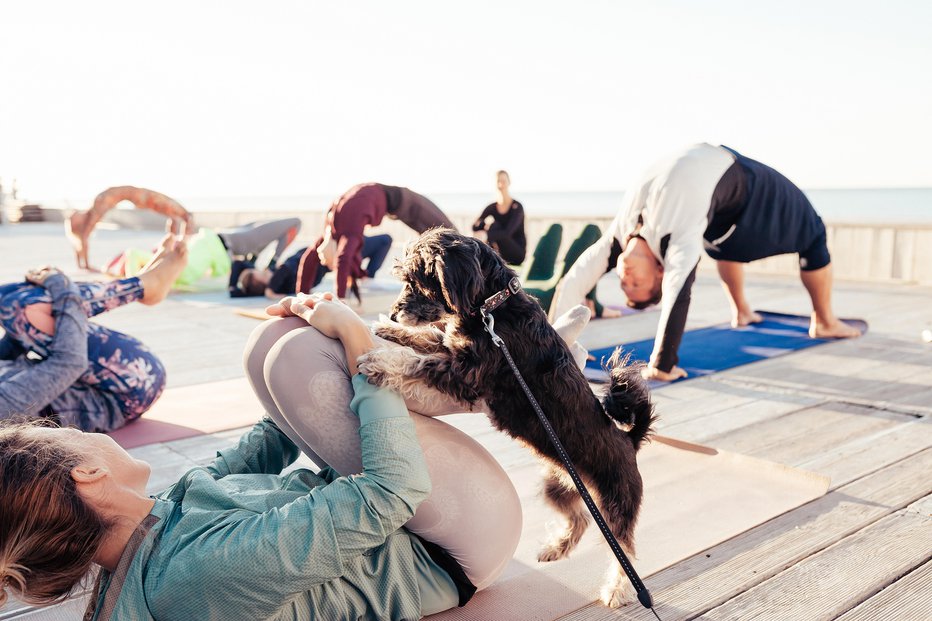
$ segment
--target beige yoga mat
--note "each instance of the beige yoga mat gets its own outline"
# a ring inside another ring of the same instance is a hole
[[[150,410],[140,418],[124,427],[108,434],[126,449],[159,442],[165,442],[252,425],[262,417],[263,411],[246,378],[238,378],[183,387],[167,389]]]
[[[638,461],[645,483],[645,497],[637,531],[637,558],[633,564],[650,590],[648,576],[824,494],[830,485],[827,477],[788,466],[665,438],[657,438],[639,453]],[[428,617],[432,621],[450,620],[465,621],[554,620],[596,601],[610,561],[609,548],[593,522],[578,548],[566,559],[551,563],[538,563],[535,558],[541,543],[547,539],[548,523],[555,524],[557,515],[541,501],[539,467],[529,464],[508,471],[521,497],[524,514],[523,535],[514,559],[496,583],[476,595],[466,606]]]
[[[264,321],[273,317],[265,312],[264,308],[235,308],[234,313],[238,315],[263,321]]]

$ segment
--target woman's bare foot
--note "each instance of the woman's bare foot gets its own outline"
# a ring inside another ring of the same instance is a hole
[[[169,233],[162,241],[159,249],[149,262],[138,275],[143,284],[144,290],[144,297],[140,300],[143,304],[152,305],[159,303],[168,295],[172,285],[187,264],[188,255],[185,242],[177,239]]]
[[[758,313],[751,310],[740,311],[735,314],[732,319],[731,324],[733,328],[743,327],[753,323],[759,323],[763,321],[763,317]]]
[[[815,313],[813,313],[811,319],[809,334],[813,338],[851,338],[860,336],[861,332],[857,329],[847,324],[836,318],[829,321],[821,321],[817,319]]]

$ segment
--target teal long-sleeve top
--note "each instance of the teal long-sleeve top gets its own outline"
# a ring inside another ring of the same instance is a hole
[[[361,374],[352,378],[355,395],[350,406],[360,419],[363,473],[344,477],[326,468],[318,474],[300,468],[283,476],[279,473],[297,458],[299,450],[269,419],[259,422],[231,449],[220,451],[211,466],[190,470],[177,484],[155,497],[155,505],[129,542],[114,573],[103,571],[88,619],[96,621],[304,620],[417,619],[429,612],[457,606],[458,595],[451,577],[430,559],[419,539],[401,527],[430,492],[430,481],[414,428],[401,398],[393,392],[371,386]]]

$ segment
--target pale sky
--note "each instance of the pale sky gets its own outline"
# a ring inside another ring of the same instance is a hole
[[[88,197],[110,185],[137,184],[177,196],[336,194],[357,182],[378,181],[430,192],[491,191],[494,170],[508,168],[517,191],[620,190],[655,158],[682,145],[703,141],[726,144],[777,168],[803,188],[932,186],[932,3],[925,1],[644,1],[319,1],[162,0],[158,2],[5,0],[0,11],[0,176],[7,187],[15,176],[24,195],[39,199]]]

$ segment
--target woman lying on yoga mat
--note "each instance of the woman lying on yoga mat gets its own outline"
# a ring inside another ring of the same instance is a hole
[[[172,282],[185,265],[187,248],[169,234],[150,264],[139,276],[116,281],[73,283],[54,267],[30,271],[24,281],[0,286],[0,324],[5,332],[0,342],[0,419],[22,416],[47,418],[64,426],[71,426],[88,431],[108,431],[121,427],[146,412],[160,395],[165,384],[165,370],[156,356],[137,339],[86,320],[91,317],[134,301],[149,305],[159,303],[167,294]]]
[[[415,619],[462,604],[498,577],[512,556],[522,527],[519,500],[506,474],[490,454],[462,432],[429,416],[446,412],[443,406],[404,402],[396,393],[369,385],[354,361],[374,345],[367,326],[348,307],[325,296],[286,299],[271,310],[284,317],[261,324],[251,336],[244,357],[246,372],[268,415],[208,466],[189,471],[175,486],[152,498],[145,493],[150,466],[131,457],[107,436],[23,425],[0,428],[0,536],[0,583],[6,592],[31,602],[53,602],[66,596],[97,564],[102,568],[87,620],[119,619]],[[281,476],[302,450],[323,467],[319,475],[302,468]]]

